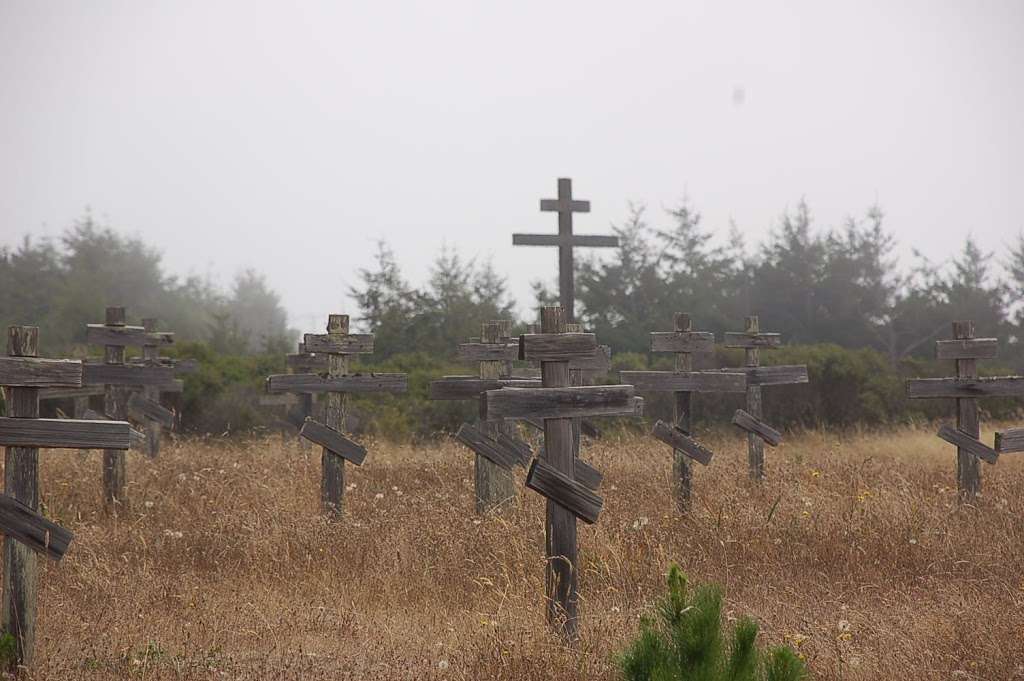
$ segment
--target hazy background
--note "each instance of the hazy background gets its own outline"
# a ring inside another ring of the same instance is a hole
[[[298,328],[320,327],[327,311],[356,311],[345,293],[359,266],[370,266],[376,239],[388,239],[410,280],[420,282],[443,239],[469,256],[492,257],[523,311],[532,302],[529,281],[555,276],[555,249],[512,248],[512,231],[554,232],[555,217],[537,212],[538,198],[554,196],[556,176],[573,176],[578,197],[592,200],[593,212],[577,219],[578,232],[602,233],[625,218],[631,199],[660,210],[687,195],[709,224],[725,232],[732,220],[753,245],[785,210],[806,196],[819,227],[830,227],[878,202],[905,255],[913,247],[940,261],[953,253],[971,232],[985,250],[999,249],[1024,228],[1024,39],[1024,2],[692,3],[436,3],[0,2],[0,243],[15,243],[23,233],[57,236],[90,206],[98,219],[160,247],[171,272],[210,274],[224,284],[247,265],[267,274]]]

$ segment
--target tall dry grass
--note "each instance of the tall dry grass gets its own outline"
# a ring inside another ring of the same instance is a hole
[[[582,643],[572,650],[547,631],[543,616],[543,501],[523,488],[517,506],[506,515],[480,518],[473,514],[471,455],[456,444],[421,450],[376,443],[362,469],[348,468],[345,520],[328,525],[318,515],[319,456],[273,438],[249,443],[186,440],[167,447],[156,462],[131,455],[129,466],[131,504],[114,520],[100,511],[100,454],[44,452],[42,486],[47,513],[74,529],[77,539],[62,563],[46,567],[40,581],[39,639],[34,679],[230,679],[251,678],[404,679],[615,679],[612,656],[635,631],[638,617],[661,591],[667,563],[677,561],[693,578],[725,585],[728,617],[749,613],[761,622],[763,641],[792,643],[806,657],[817,679],[1024,679],[1024,463],[1010,455],[983,472],[984,496],[977,505],[962,508],[955,499],[952,450],[928,429],[847,438],[812,431],[768,452],[770,480],[759,486],[746,482],[745,441],[731,435],[710,442],[719,452],[712,466],[696,471],[694,512],[681,519],[671,503],[667,447],[644,437],[604,441],[588,446],[584,455],[604,471],[605,510],[597,526],[581,527]]]

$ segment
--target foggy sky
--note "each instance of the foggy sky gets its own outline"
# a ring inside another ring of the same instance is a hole
[[[588,3],[443,1],[426,3],[50,2],[0,0],[0,243],[14,243],[25,233],[56,236],[90,205],[95,216],[160,248],[169,272],[211,274],[224,285],[246,265],[262,271],[282,295],[293,324],[305,331],[321,327],[328,312],[357,312],[344,292],[371,258],[377,238],[389,241],[412,282],[421,282],[443,239],[467,256],[492,257],[524,311],[531,302],[530,280],[555,277],[556,249],[511,247],[512,231],[555,232],[555,215],[538,211],[538,198],[554,197],[556,176],[573,177],[577,196],[592,201],[592,213],[576,218],[578,233],[602,233],[625,217],[629,200],[648,203],[652,219],[687,195],[709,225],[725,233],[733,220],[752,245],[763,237],[782,211],[806,197],[819,226],[832,226],[878,202],[901,243],[901,255],[916,247],[936,260],[949,256],[970,231],[986,249],[999,249],[1024,228],[1024,1],[996,2]]]

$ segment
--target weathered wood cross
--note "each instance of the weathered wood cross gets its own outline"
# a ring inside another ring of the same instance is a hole
[[[481,403],[481,416],[485,419],[544,419],[545,456],[534,459],[527,476],[526,485],[546,497],[546,578],[547,612],[549,622],[570,639],[576,639],[578,628],[578,580],[579,570],[576,517],[590,524],[597,520],[603,503],[600,497],[577,477],[573,445],[572,418],[589,416],[636,415],[643,400],[635,399],[633,387],[626,385],[569,387],[569,364],[571,359],[594,356],[598,348],[594,334],[564,333],[565,321],[561,307],[546,307],[541,312],[541,334],[527,334],[520,337],[520,359],[541,362],[542,388],[504,388],[487,391]]]
[[[946,425],[941,426],[938,436],[957,447],[957,482],[960,501],[972,501],[980,492],[980,460],[994,465],[1000,452],[1024,451],[1024,443],[1018,439],[1016,430],[997,434],[995,450],[980,441],[980,428],[977,399],[987,397],[1024,397],[1024,377],[1018,376],[978,378],[977,360],[996,358],[999,342],[994,338],[975,338],[975,325],[973,321],[954,321],[953,326],[953,339],[936,341],[937,358],[941,360],[955,360],[956,376],[947,378],[909,379],[906,384],[908,397],[912,399],[929,398],[955,398],[957,415],[956,428]]]
[[[279,394],[265,394],[259,397],[259,405],[274,407],[285,407],[285,416],[280,422],[283,427],[289,430],[293,427],[296,435],[300,432],[307,418],[315,418],[316,395],[309,393],[281,393]],[[326,373],[328,369],[328,356],[324,354],[318,355],[306,352],[304,342],[297,343],[297,352],[286,355],[287,372],[295,374]],[[300,436],[298,438],[301,449],[306,450],[311,446],[310,441]]]
[[[575,323],[575,295],[573,247],[617,247],[619,244],[617,236],[591,235],[579,235],[573,233],[573,213],[590,212],[590,201],[572,199],[572,181],[568,178],[559,178],[557,182],[558,192],[558,199],[540,199],[540,211],[558,212],[558,235],[527,234],[519,233],[513,234],[513,245],[536,246],[557,246],[559,250],[559,302],[565,311],[566,323]]]
[[[516,436],[514,424],[501,421],[481,420],[478,427],[463,423],[455,437],[475,453],[474,482],[476,513],[483,513],[503,507],[515,497],[515,491],[512,470],[514,466],[526,466],[533,455],[529,445]],[[518,356],[518,345],[511,342],[511,321],[505,320],[483,322],[479,340],[460,344],[458,350],[458,358],[463,361],[479,363],[479,377],[463,376],[448,376],[429,384],[429,398],[433,400],[481,400],[485,391],[505,387],[540,387],[540,379],[512,379],[512,363]]]
[[[73,537],[69,531],[48,520],[39,513],[40,504],[38,460],[39,448],[100,448],[126,450],[130,442],[130,425],[122,421],[86,421],[39,418],[39,390],[52,387],[76,388],[83,384],[84,367],[81,361],[42,359],[37,357],[39,334],[37,327],[13,326],[8,329],[7,357],[0,357],[0,386],[4,387],[7,415],[0,418],[0,446],[5,446],[4,495],[0,496],[0,531],[4,533],[3,550],[4,562],[3,575],[2,630],[15,638],[14,656],[7,661],[13,669],[32,664],[36,622],[36,585],[38,577],[37,552],[56,560],[63,556]]]
[[[674,396],[674,427],[657,420],[653,430],[654,437],[673,447],[673,476],[677,506],[682,513],[690,509],[693,473],[690,459],[707,466],[713,458],[713,452],[692,437],[693,393],[743,393],[747,387],[746,375],[736,372],[693,372],[693,353],[710,353],[714,351],[714,334],[707,332],[693,331],[690,315],[678,312],[674,316],[674,332],[651,332],[651,352],[671,352],[675,354],[675,371],[624,371],[619,373],[622,381],[633,384],[639,392],[672,392]]]
[[[781,346],[781,335],[777,333],[760,333],[758,316],[748,316],[745,321],[745,332],[726,332],[724,344],[725,348],[742,348],[745,352],[745,366],[721,369],[725,372],[741,372],[746,374],[747,380],[746,396],[747,410],[737,410],[732,423],[747,432],[749,475],[754,480],[761,481],[765,476],[764,443],[776,447],[781,441],[781,434],[763,421],[762,387],[809,383],[807,367],[803,365],[777,365],[762,367],[760,363],[760,350],[776,349]]]
[[[349,315],[331,314],[328,319],[326,334],[304,334],[304,351],[328,357],[326,373],[284,374],[269,376],[266,383],[267,393],[326,394],[322,423],[311,418],[306,419],[300,432],[301,436],[322,447],[321,507],[324,514],[331,518],[341,517],[344,489],[344,464],[346,460],[360,466],[366,455],[366,449],[344,435],[349,393],[406,392],[408,388],[407,374],[350,374],[350,364],[352,355],[373,353],[374,334],[349,334]]]

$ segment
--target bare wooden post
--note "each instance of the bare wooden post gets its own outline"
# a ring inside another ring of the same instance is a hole
[[[322,509],[325,515],[340,518],[342,511],[342,499],[344,492],[344,459],[323,447],[322,452],[322,478],[321,495]],[[344,432],[348,398],[344,392],[332,392],[327,394],[324,407],[324,424],[340,432]],[[349,315],[331,314],[328,319],[327,332],[331,340],[340,340],[349,333]],[[350,358],[345,354],[330,352],[328,356],[328,377],[346,376],[349,372]]]
[[[681,450],[673,449],[673,478],[675,482],[675,493],[677,506],[682,513],[688,511],[691,503],[692,483],[693,473],[689,457]],[[674,396],[674,419],[676,427],[687,436],[692,436],[692,415],[693,393],[689,391],[675,391]],[[675,372],[693,372],[692,354],[688,352],[676,352],[675,357]],[[692,323],[689,313],[674,313],[674,332],[679,333],[688,333],[692,331]]]
[[[145,449],[146,455],[150,458],[154,458],[159,454],[162,426],[158,421],[146,418],[145,423],[146,442]],[[160,364],[159,353],[159,345],[142,345],[142,358],[144,363],[156,366]],[[155,385],[147,385],[142,387],[142,392],[145,397],[155,402],[160,403],[160,388]],[[151,333],[156,332],[157,318],[144,318],[141,323],[146,332]]]
[[[117,506],[126,503],[126,455],[125,450],[105,449],[103,453],[103,475],[104,497],[108,507],[116,511]],[[104,390],[104,412],[108,419],[121,421],[126,420],[126,391],[124,387],[106,383]],[[123,365],[125,361],[125,345],[105,345],[104,363],[108,365]],[[126,323],[125,307],[107,307],[105,315],[105,326],[110,327],[124,327]]]
[[[15,641],[15,652],[12,667],[32,665],[35,636],[36,614],[36,592],[38,573],[37,556],[29,547],[9,536],[5,536],[3,541],[4,555],[2,622],[3,631],[12,635]],[[4,479],[5,483],[5,494],[35,511],[39,508],[38,473],[38,447],[6,447]],[[8,415],[15,418],[39,418],[38,387],[9,387],[7,393]],[[13,325],[8,331],[7,355],[14,357],[36,357],[38,352],[39,328]]]
[[[762,480],[765,476],[764,446],[762,440],[753,433],[748,433],[748,461],[750,477],[755,480]],[[762,390],[760,385],[748,384],[746,392],[747,411],[754,417],[759,420],[763,419]],[[744,349],[746,367],[756,367],[760,366],[759,348],[753,347]],[[758,316],[748,316],[745,321],[745,333],[755,335],[760,332]]]
[[[515,497],[514,481],[511,471],[496,464],[487,458],[477,453],[474,467],[475,479],[476,513],[485,513],[508,505]],[[481,344],[508,345],[511,340],[511,322],[507,320],[497,320],[483,323],[481,329]],[[511,361],[499,360],[479,361],[479,378],[484,379],[496,379],[509,378],[511,374]],[[481,425],[484,433],[493,438],[497,437],[500,432],[512,436],[513,427],[501,421],[494,422],[484,421]]]
[[[957,452],[957,475],[958,489],[961,499],[972,500],[980,493],[980,462],[978,458],[959,446]],[[980,438],[980,428],[977,398],[956,398],[957,416],[957,429],[975,439]],[[978,378],[977,362],[976,358],[962,358],[955,360],[956,374],[957,378]],[[958,340],[968,340],[975,338],[975,324],[973,320],[953,322],[953,339]]]

